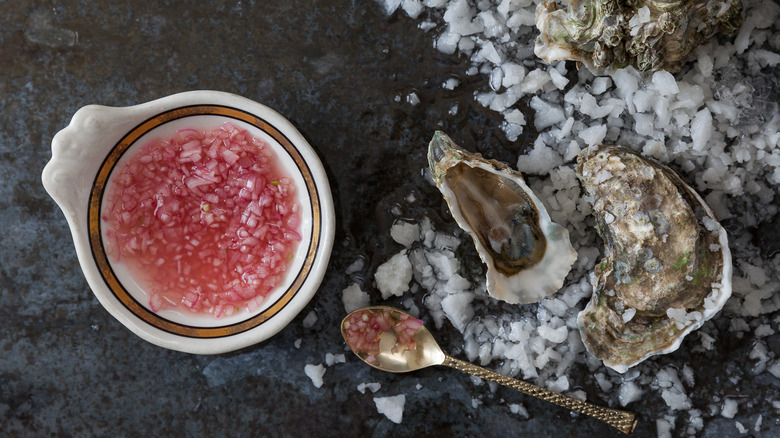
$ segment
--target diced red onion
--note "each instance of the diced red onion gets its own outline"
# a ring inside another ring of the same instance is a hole
[[[199,313],[210,313],[217,317],[230,315],[242,308],[256,310],[275,286],[281,281],[300,239],[299,205],[291,193],[295,192],[290,180],[279,172],[273,153],[265,143],[228,122],[211,132],[182,129],[168,141],[153,140],[144,145],[112,179],[102,216],[107,226],[107,254],[115,261],[122,260],[143,283],[149,294],[149,306],[154,311],[177,307]],[[280,215],[280,211],[297,213]],[[278,181],[279,185],[265,182]],[[275,236],[285,236],[284,241]]]

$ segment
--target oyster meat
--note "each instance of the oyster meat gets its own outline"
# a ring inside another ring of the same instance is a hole
[[[535,23],[540,33],[533,52],[544,61],[572,60],[584,63],[593,73],[602,74],[632,65],[641,71],[667,70],[673,73],[678,71],[695,48],[718,32],[729,34],[737,30],[743,21],[741,0],[569,0],[567,9],[559,9],[555,1],[545,1],[537,6]]]
[[[560,289],[577,255],[570,242],[568,230],[552,222],[543,205],[526,184],[521,174],[503,163],[482,158],[480,154],[468,152],[456,145],[446,134],[437,131],[429,145],[428,158],[433,179],[443,195],[455,220],[473,239],[480,258],[487,266],[487,290],[492,297],[511,303],[529,303],[536,302]]]
[[[577,317],[582,339],[588,351],[608,366],[621,373],[651,356],[675,351],[687,334],[698,328],[721,309],[731,294],[731,256],[725,231],[703,199],[670,168],[642,157],[627,148],[608,146],[593,146],[580,153],[577,159],[577,174],[592,203],[598,231],[605,243],[603,259],[597,264],[592,279],[594,292],[587,306]]]

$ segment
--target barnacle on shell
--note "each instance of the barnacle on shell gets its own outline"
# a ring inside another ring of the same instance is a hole
[[[656,70],[678,71],[694,49],[718,32],[729,34],[735,32],[743,21],[741,0],[570,0],[566,9],[560,9],[555,1],[545,1],[538,5],[536,12],[536,25],[540,32],[535,45],[535,54],[545,61],[574,60],[582,63],[598,75],[631,65],[641,71]]]

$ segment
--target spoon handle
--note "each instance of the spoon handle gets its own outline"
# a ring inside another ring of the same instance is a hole
[[[634,430],[637,420],[634,413],[602,407],[585,402],[542,388],[532,384],[505,376],[467,362],[446,355],[442,365],[457,369],[483,379],[486,379],[517,390],[526,394],[594,418],[606,423],[624,433],[629,434]]]

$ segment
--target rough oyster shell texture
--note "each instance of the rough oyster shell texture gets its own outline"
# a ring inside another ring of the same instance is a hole
[[[651,356],[675,351],[687,334],[698,328],[721,309],[731,294],[731,257],[726,233],[702,198],[672,170],[658,163],[643,158],[629,149],[609,146],[593,146],[579,153],[576,172],[592,202],[598,231],[605,243],[604,258],[597,264],[593,280],[594,292],[588,305],[577,317],[582,339],[588,351],[610,367],[621,373]]]
[[[566,9],[558,9],[556,2],[546,1],[538,5],[536,12],[536,25],[540,32],[533,52],[544,61],[574,60],[583,63],[594,73],[601,74],[632,65],[641,71],[662,70],[677,72],[694,49],[718,32],[729,34],[739,28],[743,21],[741,0],[714,1],[710,0],[570,0]]]
[[[543,205],[526,184],[521,174],[503,163],[482,158],[480,154],[470,153],[456,145],[446,134],[437,131],[429,145],[428,158],[433,179],[445,199],[456,222],[473,238],[478,254],[487,267],[487,290],[492,297],[511,303],[529,303],[536,302],[560,289],[577,255],[570,242],[568,230],[552,222]]]

